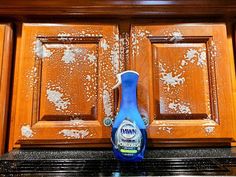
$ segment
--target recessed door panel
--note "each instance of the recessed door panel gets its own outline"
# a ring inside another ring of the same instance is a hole
[[[155,102],[156,114],[158,120],[173,119],[205,119],[211,116],[210,105],[209,85],[208,74],[208,63],[206,53],[206,43],[184,43],[172,44],[154,43],[152,45],[154,66],[153,67],[153,82]]]

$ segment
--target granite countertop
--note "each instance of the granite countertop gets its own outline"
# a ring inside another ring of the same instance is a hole
[[[48,159],[114,159],[113,153],[111,149],[100,150],[96,150],[86,149],[87,150],[79,149],[17,149],[3,155],[0,160],[30,160],[35,159],[33,160]],[[172,158],[170,159],[177,158],[227,158],[236,157],[236,147],[230,148],[224,148],[181,148],[149,149],[146,150],[145,157],[146,159],[159,158]]]
[[[169,148],[149,149],[146,151],[145,158],[142,162],[133,163],[121,162],[115,159],[111,149],[19,149],[3,155],[0,159],[0,176],[60,176],[141,176],[155,176],[168,175],[168,176],[183,175],[236,175],[236,148],[224,148]]]

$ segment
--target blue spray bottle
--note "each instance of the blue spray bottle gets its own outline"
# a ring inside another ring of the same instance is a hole
[[[137,90],[137,83],[139,76],[138,72],[132,71],[126,71],[117,75],[118,83],[112,88],[114,89],[118,87],[121,83],[122,92],[121,96],[120,109],[117,115],[113,124],[112,131],[112,138],[113,150],[116,158],[122,161],[131,161],[135,162],[140,161],[144,158],[144,153],[146,146],[147,137],[146,132],[146,127],[144,123],[138,110],[136,90]]]

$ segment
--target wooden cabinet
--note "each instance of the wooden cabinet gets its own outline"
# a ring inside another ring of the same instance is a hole
[[[127,38],[122,38],[117,25],[97,23],[92,24],[46,24],[26,23],[22,25],[22,31],[17,41],[17,51],[13,100],[11,132],[11,141],[14,147],[24,146],[65,147],[94,147],[111,145],[110,141],[111,127],[105,125],[111,118],[115,117],[117,105],[117,95],[113,93],[112,87],[117,82],[115,76],[125,68],[135,70],[140,73],[138,88],[138,99],[139,109],[143,117],[149,118],[148,135],[149,141],[153,144],[164,143],[171,146],[173,142],[178,143],[188,143],[192,146],[196,146],[198,142],[231,142],[233,135],[232,125],[233,119],[233,109],[232,88],[230,74],[230,59],[228,53],[226,28],[225,24],[205,24],[131,25],[130,35],[121,34]]]
[[[10,72],[11,64],[11,60],[12,40],[12,33],[11,26],[8,24],[0,24],[0,155],[4,153],[4,149],[6,146],[6,141],[5,137],[7,129],[7,122],[9,94]]]
[[[122,71],[124,64],[120,52],[120,44],[118,26],[110,24],[35,24],[25,23],[22,27],[21,39],[18,43],[17,67],[15,75],[15,80],[17,80],[17,86],[14,97],[15,103],[13,118],[15,122],[11,128],[15,131],[12,136],[14,147],[23,146],[75,146],[99,146],[95,144],[109,143],[110,135],[110,127],[104,126],[103,120],[107,117],[114,118],[114,96],[111,88],[116,82],[116,74]]]
[[[138,89],[138,101],[140,110],[143,115],[150,118],[150,124],[148,130],[148,135],[153,141],[160,142],[167,139],[169,143],[178,140],[217,141],[230,141],[233,136],[232,128],[233,112],[232,87],[230,73],[230,60],[228,55],[226,26],[222,24],[174,24],[172,25],[133,25],[131,32],[131,42],[130,49],[131,65],[130,67],[140,73]]]

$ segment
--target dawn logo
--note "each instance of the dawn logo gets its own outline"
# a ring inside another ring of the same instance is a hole
[[[133,124],[125,124],[121,127],[120,132],[121,134],[124,138],[129,139],[133,138],[136,134],[136,130],[134,125],[133,127]]]
[[[115,135],[114,147],[119,150],[119,152],[123,154],[124,156],[128,156],[130,157],[139,152],[141,148],[142,144],[142,141],[143,137],[141,132],[139,128],[134,121],[133,121],[126,117],[121,123],[116,132]]]

